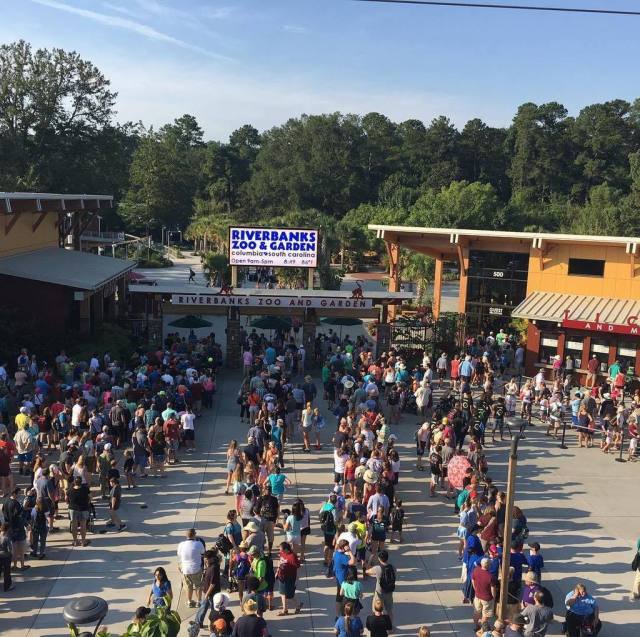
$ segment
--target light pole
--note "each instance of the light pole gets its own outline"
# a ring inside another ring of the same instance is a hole
[[[74,629],[79,637],[95,637],[102,622],[106,616],[108,611],[108,604],[104,599],[94,596],[85,596],[70,601],[64,606],[63,613],[63,617],[69,628]],[[89,631],[77,632],[77,625],[92,625],[95,624],[95,628],[92,633]]]
[[[101,224],[102,216],[98,215],[97,214],[98,226],[98,236],[100,239],[101,235]]]
[[[523,435],[517,433],[512,439],[508,465],[507,484],[507,494],[505,506],[505,516],[503,536],[503,547],[501,572],[500,595],[498,611],[498,618],[504,621],[507,614],[508,591],[510,560],[510,553],[512,537],[514,497],[515,489],[518,444]]]

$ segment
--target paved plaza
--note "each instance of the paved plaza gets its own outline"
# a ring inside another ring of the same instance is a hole
[[[129,528],[122,533],[94,534],[88,548],[71,548],[65,520],[57,522],[64,530],[49,537],[46,562],[31,561],[32,568],[15,576],[16,589],[0,597],[0,634],[4,637],[38,637],[66,635],[61,613],[64,604],[76,595],[93,594],[106,598],[110,607],[106,623],[115,634],[124,630],[137,606],[146,604],[154,567],[165,566],[175,589],[176,607],[186,623],[196,612],[187,608],[176,565],[175,550],[186,529],[194,525],[210,545],[220,533],[226,511],[233,506],[233,496],[224,496],[225,451],[229,438],[243,439],[247,425],[240,425],[235,397],[240,381],[238,373],[221,372],[213,409],[197,422],[197,453],[169,469],[167,479],[147,478],[136,491],[125,491],[123,514]],[[603,637],[630,637],[640,634],[640,607],[627,600],[632,577],[629,565],[640,528],[635,492],[640,463],[618,463],[598,449],[578,449],[573,435],[568,436],[569,450],[563,450],[537,426],[521,444],[516,503],[529,516],[530,540],[540,541],[546,565],[543,580],[553,594],[557,619],[562,611],[562,598],[580,580],[599,599],[604,623]],[[395,599],[397,635],[415,635],[420,624],[430,625],[434,635],[472,635],[471,608],[462,604],[460,566],[455,554],[457,521],[450,500],[426,497],[427,474],[413,469],[415,416],[405,414],[397,430],[402,457],[399,491],[409,518],[404,544],[391,546],[391,561],[399,570]],[[289,445],[285,472],[294,482],[288,495],[300,495],[314,514],[308,559],[300,574],[299,597],[305,604],[302,615],[277,618],[274,611],[266,615],[271,634],[331,634],[333,630],[335,583],[324,576],[316,511],[329,493],[333,468],[329,426],[324,433],[324,450],[307,455],[300,453],[298,444]],[[502,489],[509,442],[487,447],[491,474]],[[365,580],[364,617],[370,608],[373,583]],[[97,530],[104,530],[105,506],[99,505]],[[234,593],[232,611],[239,614],[237,597]],[[560,634],[559,623],[548,634]]]

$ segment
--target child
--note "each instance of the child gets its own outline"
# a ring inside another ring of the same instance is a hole
[[[527,561],[529,570],[537,575],[539,584],[541,581],[541,571],[544,566],[544,560],[542,555],[540,552],[540,544],[537,542],[533,542],[529,544],[530,549],[529,554],[526,559]]]
[[[546,423],[548,419],[549,411],[549,399],[544,395],[539,402],[539,418],[542,423]]]
[[[635,461],[638,442],[638,437],[632,435],[630,438],[628,452],[628,461]]]
[[[608,420],[609,419],[604,418],[602,426],[602,433],[601,450],[605,453],[609,453],[613,442],[613,432]]]
[[[562,406],[559,398],[555,396],[549,407],[550,413],[550,418],[548,427],[545,435],[551,435],[555,438],[557,438],[560,429],[562,417]]]
[[[397,531],[399,535],[398,543],[403,543],[403,537],[402,530],[405,518],[405,512],[402,506],[402,501],[397,499],[390,513],[391,525],[392,525],[390,537],[390,542],[394,543],[394,536]]]
[[[133,469],[134,465],[134,461],[131,450],[127,449],[124,453],[124,464],[123,468],[125,475],[127,483],[127,488],[131,489],[136,487],[135,475]]]

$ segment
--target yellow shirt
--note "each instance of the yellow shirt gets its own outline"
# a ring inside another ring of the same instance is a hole
[[[15,422],[17,429],[26,429],[29,425],[31,419],[29,415],[22,413],[18,413],[15,418]]]
[[[365,540],[367,532],[366,524],[359,521],[354,522],[357,528],[355,533],[360,541],[358,545],[358,549],[363,548],[365,544]]]

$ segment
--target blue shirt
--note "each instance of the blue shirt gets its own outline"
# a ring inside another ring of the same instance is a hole
[[[571,606],[568,605],[568,600],[574,597],[575,591],[570,591],[565,598],[565,604],[570,611],[577,615],[585,617],[593,614],[598,607],[596,600],[592,596],[588,595],[582,597],[578,597],[577,601]]]
[[[271,487],[272,494],[275,496],[283,495],[285,491],[285,482],[286,476],[283,474],[270,474],[268,477],[268,481]]]
[[[346,619],[344,616],[337,619],[335,626],[335,628],[338,632],[338,637],[359,637],[361,632],[364,628],[361,619],[357,616],[351,617],[350,624],[350,630],[346,631]]]
[[[519,552],[510,553],[510,559],[509,563],[514,569],[513,581],[520,582],[522,578],[523,565],[527,564],[527,558],[523,553]]]
[[[347,555],[341,551],[335,551],[333,557],[333,565],[335,576],[338,585],[340,587],[346,578],[347,573],[350,559],[348,555]]]
[[[276,357],[276,352],[274,348],[272,347],[267,347],[265,351],[265,360],[267,364],[271,364],[275,363]]]
[[[544,561],[542,555],[538,554],[534,555],[530,554],[527,558],[528,565],[530,570],[535,573],[540,580],[541,574],[541,570],[544,566]]]
[[[471,377],[473,373],[473,369],[472,365],[470,361],[465,360],[461,364],[459,370],[460,375],[462,376]]]

